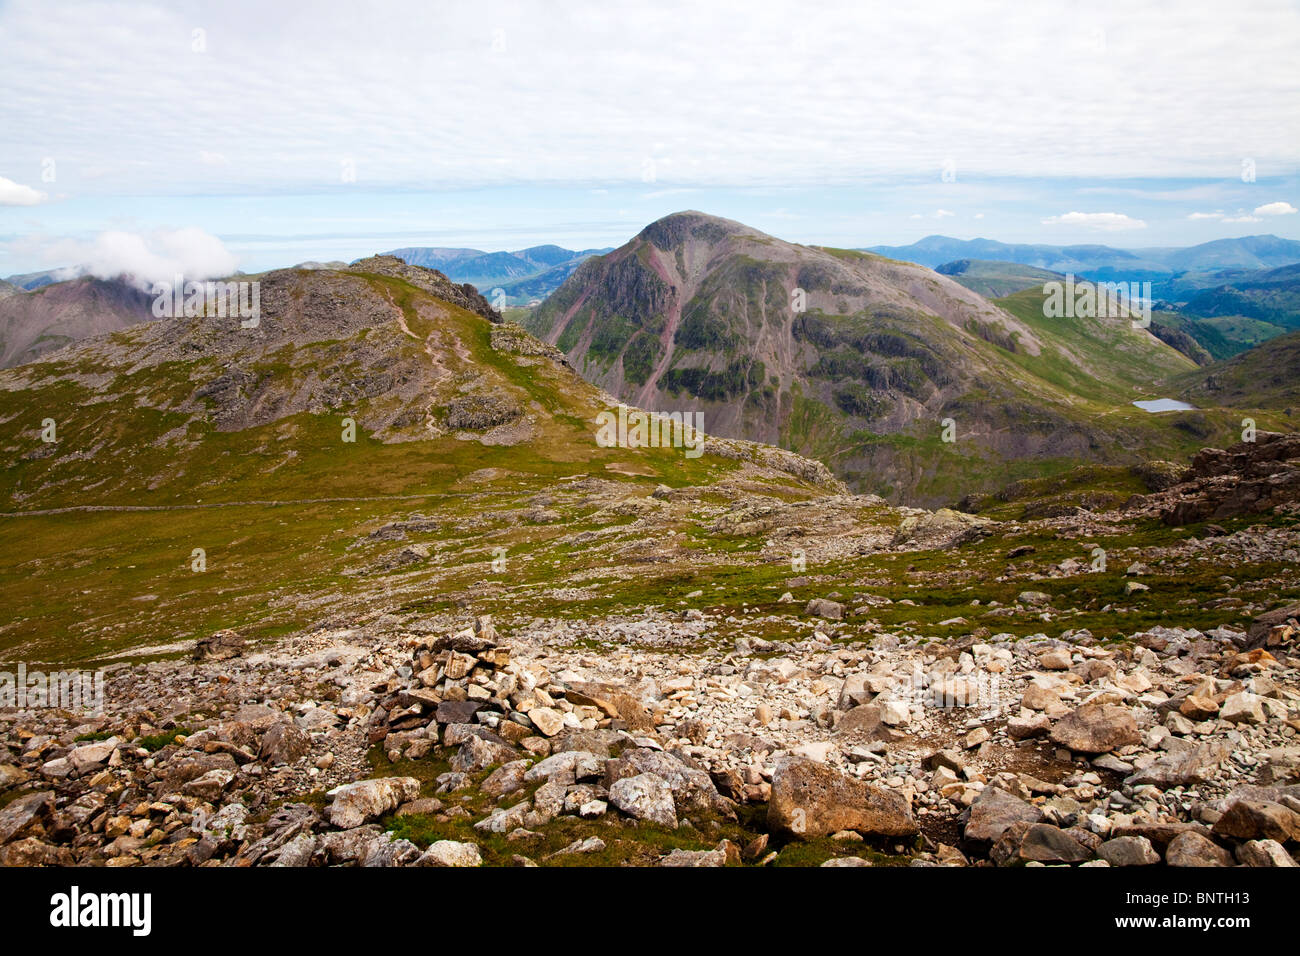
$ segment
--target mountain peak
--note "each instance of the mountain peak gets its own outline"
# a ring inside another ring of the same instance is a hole
[[[752,235],[764,235],[758,231],[739,222],[693,210],[686,210],[667,215],[649,224],[637,236],[663,250],[675,248],[690,238],[711,243],[721,242],[729,237],[741,234]]]

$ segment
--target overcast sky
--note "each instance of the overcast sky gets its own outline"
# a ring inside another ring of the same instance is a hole
[[[413,243],[502,249],[552,241],[578,247],[617,245],[660,214],[692,207],[742,220],[791,240],[855,246],[909,242],[931,233],[1053,243],[1098,242],[1128,247],[1186,244],[1223,236],[1268,233],[1300,238],[1300,7],[1255,0],[1212,3],[896,3],[534,2],[183,2],[175,3],[9,2],[0,11],[0,275],[63,265],[124,234],[161,256],[184,235],[214,235],[243,269],[357,255]]]

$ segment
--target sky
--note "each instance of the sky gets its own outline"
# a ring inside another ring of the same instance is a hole
[[[102,270],[254,271],[309,260],[349,259],[410,244],[510,249],[551,242],[577,249],[619,245],[656,218],[687,207],[736,219],[791,241],[853,247],[908,243],[931,234],[1057,244],[1089,242],[1139,249],[1266,233],[1300,239],[1300,7],[1294,1],[955,3],[677,2],[438,0],[415,2],[60,2],[0,2],[0,276],[91,262]]]

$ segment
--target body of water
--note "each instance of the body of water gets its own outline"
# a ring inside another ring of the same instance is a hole
[[[1131,404],[1152,413],[1183,410],[1194,410],[1195,406],[1179,400],[1163,398],[1159,399],[1135,401]]]

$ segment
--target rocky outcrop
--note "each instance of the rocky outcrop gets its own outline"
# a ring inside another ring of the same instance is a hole
[[[347,270],[354,272],[390,276],[401,279],[437,297],[481,316],[494,323],[502,323],[502,317],[478,291],[474,286],[468,283],[454,283],[438,270],[408,264],[393,255],[376,255],[356,261]]]
[[[1260,513],[1300,500],[1300,435],[1258,432],[1253,442],[1241,442],[1226,450],[1207,448],[1195,455],[1184,481],[1170,489],[1160,515],[1166,524],[1177,526],[1198,522],[1220,520],[1238,515]]]

